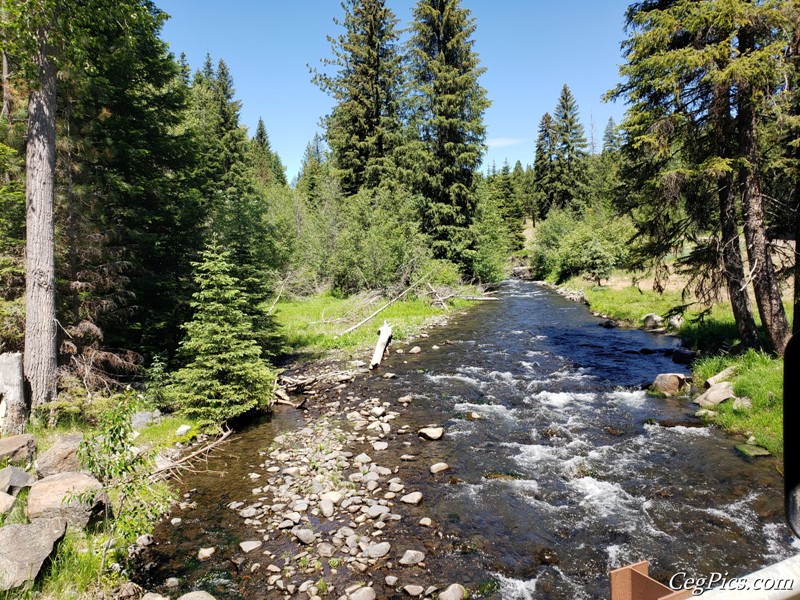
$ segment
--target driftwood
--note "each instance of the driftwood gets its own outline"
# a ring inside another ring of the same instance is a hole
[[[395,302],[403,297],[425,281],[428,277],[441,268],[442,267],[436,267],[428,272],[413,284],[408,287],[402,292],[390,300],[378,309],[361,321],[340,334],[340,337],[349,333],[355,330],[363,325],[379,314]]]
[[[457,296],[458,298],[473,301],[499,301],[499,298],[494,297],[490,296]]]
[[[392,328],[385,320],[384,323],[378,330],[379,337],[375,349],[369,368],[373,369],[380,365],[380,364],[392,337]]]
[[[232,430],[226,430],[220,437],[199,449],[164,467],[155,470],[149,475],[148,480],[152,482],[165,478],[182,470],[189,468],[189,463],[201,457],[205,457],[215,448],[224,442],[233,433]]]
[[[5,353],[0,356],[0,434],[7,435],[14,435],[23,433],[26,420],[27,407],[24,394],[23,358],[21,353]]]
[[[707,379],[704,383],[705,388],[709,388],[714,385],[721,382],[729,379],[735,374],[736,370],[736,366],[732,366],[725,369],[719,373]]]

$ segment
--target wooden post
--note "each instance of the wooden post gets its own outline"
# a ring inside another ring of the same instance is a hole
[[[379,328],[378,333],[379,337],[375,349],[369,368],[373,369],[379,366],[390,342],[392,337],[392,327],[384,320],[384,324]]]
[[[24,392],[23,357],[21,353],[5,353],[0,355],[0,435],[16,435],[24,432],[27,410]]]
[[[692,597],[694,588],[677,590],[672,589],[649,577],[649,565],[647,561],[642,561],[610,572],[611,594],[611,600],[686,600]]]

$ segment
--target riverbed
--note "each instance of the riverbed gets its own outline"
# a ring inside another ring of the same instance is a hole
[[[456,582],[485,597],[509,599],[608,598],[608,570],[649,559],[651,575],[665,582],[677,572],[700,576],[716,572],[740,575],[800,552],[783,519],[782,481],[775,458],[747,459],[735,453],[736,440],[698,422],[687,399],[650,398],[643,389],[661,372],[686,372],[670,358],[679,341],[674,337],[624,329],[604,329],[586,308],[533,283],[515,280],[503,283],[496,302],[486,302],[452,318],[449,324],[391,352],[380,369],[370,372],[346,362],[336,368],[345,375],[308,400],[306,412],[284,409],[238,435],[210,460],[206,471],[186,478],[184,504],[160,524],[138,580],[164,594],[166,579],[176,577],[178,590],[205,589],[220,598],[309,597],[298,590],[302,581],[323,579],[335,587],[331,597],[339,598],[350,585],[371,585],[380,599],[409,597],[402,587],[412,581],[431,593]],[[267,563],[283,568],[306,550],[287,530],[247,522],[229,505],[263,496],[264,507],[273,502],[266,485],[252,477],[269,478],[270,456],[280,455],[276,438],[288,444],[293,432],[310,432],[324,418],[326,431],[340,430],[344,478],[359,470],[355,458],[362,451],[392,474],[368,491],[344,482],[341,491],[356,495],[364,507],[382,501],[397,517],[376,530],[369,519],[356,523],[352,511],[341,524],[314,514],[314,490],[303,520],[321,538],[353,523],[371,540],[391,542],[392,552],[357,571],[335,559],[333,570],[327,560],[314,573],[308,563],[285,581],[292,589],[271,587]],[[353,429],[352,411],[368,414],[378,406],[392,415],[389,431]],[[415,505],[385,497],[389,479],[395,477],[405,492],[418,491],[424,500]],[[397,560],[408,548],[425,553],[425,562],[404,568]],[[440,441],[428,441],[415,432],[433,424],[446,432]],[[256,553],[242,553],[239,542],[267,537]],[[201,546],[218,549],[209,561],[196,559]],[[448,470],[432,475],[429,466],[446,462]]]

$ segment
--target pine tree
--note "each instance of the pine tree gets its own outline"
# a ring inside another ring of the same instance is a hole
[[[586,184],[586,168],[587,146],[584,127],[579,121],[577,104],[568,86],[564,84],[554,114],[554,155],[551,186],[552,205],[561,208],[569,207],[578,208],[585,204]]]
[[[613,118],[610,116],[604,131],[602,151],[603,153],[610,152],[617,152],[621,146],[621,137],[617,126]]]
[[[195,280],[198,290],[193,297],[194,316],[184,327],[186,333],[179,354],[186,364],[175,373],[172,391],[185,412],[189,415],[198,418],[205,427],[216,427],[233,418],[259,407],[267,407],[270,403],[273,375],[262,357],[252,324],[245,311],[249,299],[242,289],[238,280],[231,275],[230,255],[216,242],[212,242],[202,254],[200,262],[195,264]]]
[[[485,90],[479,85],[479,77],[484,71],[473,48],[476,25],[468,10],[461,6],[459,0],[419,0],[413,12],[414,18],[410,43],[411,67],[416,106],[413,123],[420,142],[414,172],[417,190],[424,198],[421,217],[423,230],[430,236],[434,255],[439,258],[448,258],[460,264],[467,272],[470,268],[469,254],[473,245],[470,229],[476,205],[475,191],[476,173],[481,163],[484,150],[485,129],[483,115],[489,105]]]
[[[337,68],[337,73],[330,75],[317,71],[313,81],[336,100],[336,104],[327,120],[327,138],[333,153],[333,158],[345,195],[356,194],[362,187],[375,188],[396,177],[394,153],[401,142],[400,106],[403,92],[403,76],[398,44],[397,18],[383,0],[347,0],[342,3],[345,13],[341,24],[346,32],[335,38],[329,37],[334,57],[324,63]]]
[[[555,204],[553,179],[555,175],[554,167],[556,154],[555,147],[555,125],[550,114],[545,112],[539,123],[534,159],[532,188],[533,196],[532,216],[544,219]]]
[[[287,185],[285,169],[277,153],[272,150],[263,119],[259,118],[255,134],[252,140],[251,149],[251,161],[255,171],[254,175],[257,181],[263,186],[269,186],[275,184],[283,186]]]

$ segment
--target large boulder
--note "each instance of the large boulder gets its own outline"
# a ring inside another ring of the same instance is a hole
[[[653,329],[657,328],[661,326],[663,322],[663,318],[659,315],[654,313],[650,313],[642,317],[643,324],[645,329]]]
[[[12,466],[8,466],[0,470],[0,492],[5,492],[12,495],[16,495],[20,490],[29,487],[35,483],[36,478],[20,468]]]
[[[10,525],[0,528],[0,591],[6,591],[20,586],[35,579],[47,559],[53,552],[57,542],[64,536],[67,525],[66,521],[62,519],[39,519],[28,525]]]
[[[736,397],[735,396],[731,382],[722,382],[713,385],[700,396],[693,401],[705,409],[712,408],[725,401]]]
[[[45,452],[38,457],[35,464],[38,473],[40,477],[46,477],[60,473],[69,472],[75,472],[80,470],[80,463],[77,456],[77,451],[84,436],[78,432],[74,434],[67,434],[58,438],[52,446]]]
[[[657,394],[669,397],[677,395],[687,390],[689,386],[689,379],[684,375],[680,373],[664,373],[658,375],[651,386],[651,391]]]
[[[12,464],[27,464],[31,462],[35,454],[36,444],[34,436],[27,434],[21,434],[0,439],[0,462],[5,460]]]
[[[70,526],[81,528],[86,526],[88,522],[102,510],[103,499],[98,499],[95,503],[81,502],[77,496],[92,490],[98,490],[102,488],[101,483],[92,476],[81,473],[68,472],[49,476],[36,482],[31,488],[27,502],[27,515],[29,519],[53,518],[57,517],[67,520]]]
[[[14,505],[15,497],[11,495],[4,492],[0,492],[0,515],[3,515],[11,511]]]

